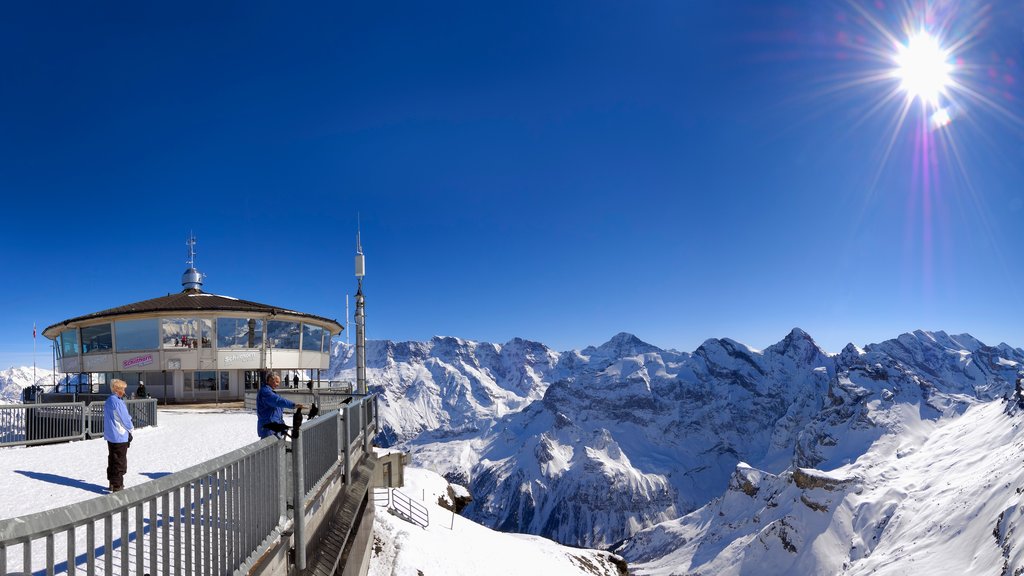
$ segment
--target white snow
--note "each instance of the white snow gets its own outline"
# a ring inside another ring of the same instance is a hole
[[[405,468],[406,486],[399,490],[426,507],[429,512],[429,526],[422,528],[398,517],[383,507],[377,507],[374,529],[374,551],[368,576],[418,575],[429,576],[499,576],[584,574],[598,576],[617,576],[617,568],[607,559],[611,556],[606,552],[568,547],[537,536],[500,533],[472,522],[438,505],[439,497],[448,500],[448,482],[436,473],[417,468]]]
[[[447,481],[435,473],[407,467],[405,492],[429,508],[430,527],[422,529],[378,508],[374,526],[375,544],[370,569],[371,576],[396,575],[453,576],[544,574],[619,575],[607,552],[566,547],[537,536],[500,533],[478,525],[437,505],[438,498],[449,500]],[[101,438],[83,441],[38,446],[0,448],[0,520],[105,496],[107,444]],[[177,409],[160,407],[159,426],[137,429],[129,453],[125,486],[132,486],[176,472],[257,441],[255,413],[238,409]],[[452,485],[452,494],[461,497],[469,496],[467,489]]]

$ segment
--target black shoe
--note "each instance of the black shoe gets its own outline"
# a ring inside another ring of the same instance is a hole
[[[112,494],[114,492],[118,492],[123,490],[123,487],[112,487],[111,490]]]

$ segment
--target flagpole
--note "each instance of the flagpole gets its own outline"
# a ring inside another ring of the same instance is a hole
[[[37,383],[36,368],[36,349],[37,335],[36,324],[34,321],[33,328],[33,386]]]

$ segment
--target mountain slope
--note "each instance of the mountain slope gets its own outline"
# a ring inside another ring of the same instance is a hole
[[[725,495],[686,516],[640,532],[619,549],[637,575],[702,574],[734,575],[743,574],[948,574],[1005,575],[1024,573],[1024,532],[1018,531],[1022,513],[1019,496],[1024,489],[1024,415],[1007,413],[1005,402],[993,401],[969,407],[963,416],[929,421],[912,411],[904,411],[899,423],[908,434],[890,434],[881,438],[856,461],[829,472],[796,468],[777,476],[739,464]]]

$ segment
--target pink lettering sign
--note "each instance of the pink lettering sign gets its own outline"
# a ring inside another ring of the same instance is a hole
[[[153,354],[147,354],[145,355],[139,356],[126,360],[122,361],[122,368],[125,369],[136,366],[142,366],[154,363],[153,362]]]

